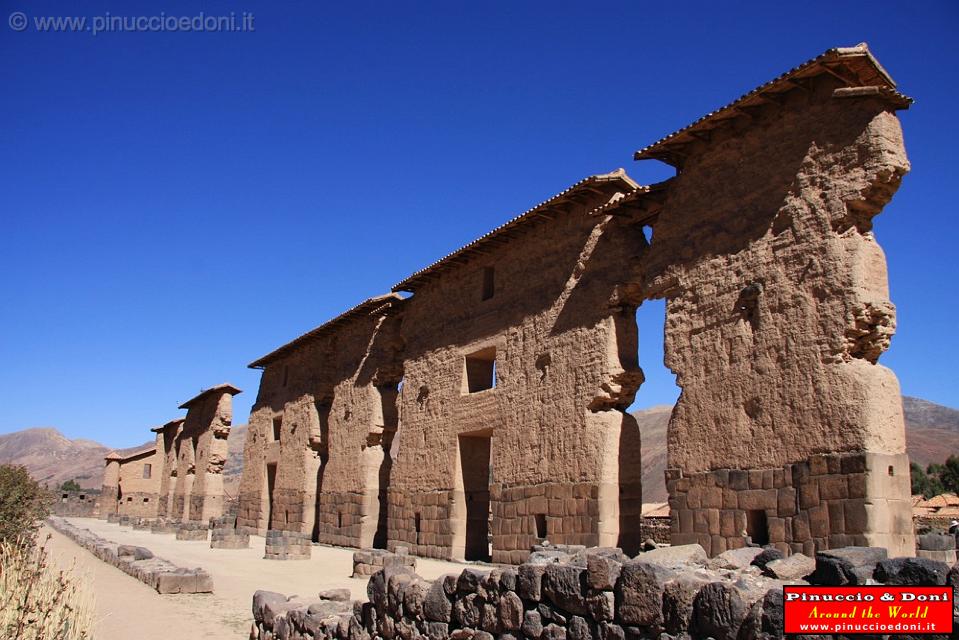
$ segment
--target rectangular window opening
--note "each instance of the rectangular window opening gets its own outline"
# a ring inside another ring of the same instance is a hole
[[[282,428],[282,416],[275,416],[272,421],[272,425],[273,441],[280,441],[281,432]]]
[[[487,300],[493,297],[495,290],[495,276],[494,267],[488,266],[483,268],[482,296],[482,300]]]
[[[152,464],[148,463],[143,465],[142,479],[150,479],[152,474]]]
[[[84,501],[85,499],[85,495],[81,494],[79,497],[79,500]]]
[[[766,512],[763,510],[749,510],[746,512],[747,522],[747,528],[746,533],[751,539],[752,543],[761,546],[765,545],[769,543],[769,535]]]
[[[143,503],[149,503],[149,498],[143,498]]]
[[[465,356],[465,385],[467,393],[474,393],[495,388],[496,384],[496,347],[489,347]]]
[[[415,513],[414,519],[415,541],[416,545],[421,543],[421,513]]]
[[[534,514],[536,533],[536,537],[542,539],[547,538],[547,527],[546,514]]]

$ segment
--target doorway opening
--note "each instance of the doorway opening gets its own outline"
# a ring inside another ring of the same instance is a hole
[[[769,543],[769,533],[768,529],[767,516],[765,510],[748,510],[746,513],[746,533],[751,539],[752,543],[761,546],[765,545]]]
[[[273,525],[274,494],[276,475],[276,463],[272,463],[267,465],[266,473],[267,479],[267,529],[272,531]]]
[[[319,455],[319,463],[316,474],[313,528],[311,538],[313,542],[320,542],[320,536],[322,513],[322,506],[321,504],[325,472],[329,458],[327,451],[322,451]]]
[[[491,473],[491,430],[480,432],[459,436],[458,442],[464,506],[465,523],[464,532],[464,560],[491,561],[490,526],[491,509],[489,484]]]

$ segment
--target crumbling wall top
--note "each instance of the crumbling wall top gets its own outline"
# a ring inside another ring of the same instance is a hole
[[[832,48],[783,74],[763,84],[730,103],[705,115],[691,124],[668,135],[634,154],[635,160],[656,159],[677,167],[682,165],[688,146],[700,140],[708,139],[711,131],[743,115],[750,116],[751,111],[771,103],[779,104],[787,92],[804,88],[804,83],[815,76],[828,74],[838,79],[846,86],[837,90],[836,97],[859,95],[856,91],[866,90],[889,101],[895,109],[906,109],[914,100],[896,91],[896,83],[871,53],[864,42],[852,47]]]

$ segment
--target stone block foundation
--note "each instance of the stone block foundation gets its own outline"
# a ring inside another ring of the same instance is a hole
[[[368,576],[386,567],[407,567],[414,570],[416,566],[416,557],[408,554],[408,548],[400,547],[395,554],[381,549],[364,549],[353,554],[353,572],[352,577],[359,577]]]
[[[674,545],[698,543],[712,556],[746,545],[744,531],[758,544],[770,544],[784,553],[800,552],[810,556],[821,550],[847,546],[883,546],[896,556],[914,556],[911,510],[909,462],[905,454],[846,453],[814,456],[807,461],[776,468],[740,470],[724,469],[689,475],[673,468],[666,471],[671,515],[671,540]]]
[[[309,534],[299,532],[270,530],[266,535],[264,559],[277,560],[293,560],[310,559],[312,542]]]
[[[176,539],[187,541],[205,541],[208,539],[209,527],[206,523],[187,522],[178,524],[176,531]]]
[[[147,548],[120,545],[100,537],[85,529],[80,529],[64,519],[50,516],[46,521],[52,528],[71,539],[101,560],[119,569],[164,594],[213,593],[213,578],[202,569],[196,568],[190,569],[179,567],[164,559],[154,556]]]

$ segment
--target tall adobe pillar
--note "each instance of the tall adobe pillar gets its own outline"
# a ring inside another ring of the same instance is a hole
[[[712,556],[745,543],[745,536],[788,552],[806,552],[849,545],[883,546],[896,556],[914,556],[909,473],[899,386],[894,373],[878,363],[895,330],[895,309],[889,298],[885,257],[872,232],[872,219],[892,197],[909,166],[896,113],[910,104],[863,44],[823,54],[636,154],[637,159],[660,159],[678,168],[654,227],[654,236],[643,274],[643,296],[667,298],[665,360],[683,391],[669,423],[667,475],[674,544],[700,542]]]

